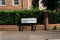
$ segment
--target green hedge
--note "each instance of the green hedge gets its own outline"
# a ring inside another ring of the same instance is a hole
[[[34,10],[21,10],[19,11],[0,11],[0,24],[20,24],[21,22],[21,18],[33,18],[33,17],[37,18],[37,23],[43,24],[44,22],[44,12],[46,11]],[[59,18],[60,14],[58,13],[59,14],[52,12],[48,12],[49,16],[49,23],[56,23],[60,22],[60,16]],[[58,15],[59,15],[59,16],[58,17]]]

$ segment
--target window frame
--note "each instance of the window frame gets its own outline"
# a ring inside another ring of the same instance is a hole
[[[3,5],[1,4],[0,6],[6,6],[6,0],[5,1],[5,5]],[[0,0],[1,3],[4,1]]]
[[[19,0],[18,1],[18,5],[16,5],[14,4],[14,0],[12,0],[12,5],[15,6],[19,6]]]

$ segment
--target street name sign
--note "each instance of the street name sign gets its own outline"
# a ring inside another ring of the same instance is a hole
[[[37,23],[37,18],[21,18],[21,23]]]

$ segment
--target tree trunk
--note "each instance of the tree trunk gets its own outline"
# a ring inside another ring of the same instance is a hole
[[[46,11],[44,14],[44,30],[47,30],[48,26],[48,13]]]

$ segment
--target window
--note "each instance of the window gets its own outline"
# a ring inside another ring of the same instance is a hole
[[[0,6],[5,6],[6,3],[5,0],[0,0]]]
[[[13,5],[14,6],[18,6],[19,4],[19,0],[14,0],[12,1]]]

